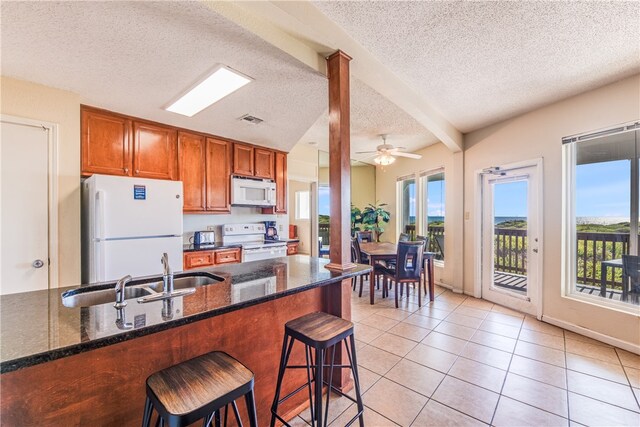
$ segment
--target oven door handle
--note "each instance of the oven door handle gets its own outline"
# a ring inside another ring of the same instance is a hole
[[[286,246],[276,246],[278,247],[266,248],[245,249],[244,250],[245,254],[254,254],[265,253],[269,253],[273,251],[277,251],[278,249],[286,251]]]

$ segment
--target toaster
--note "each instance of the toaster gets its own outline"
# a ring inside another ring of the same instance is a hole
[[[215,231],[195,231],[193,237],[193,245],[211,245],[215,244]]]

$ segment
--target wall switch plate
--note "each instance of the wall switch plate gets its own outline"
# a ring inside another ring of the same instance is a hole
[[[208,225],[206,228],[207,231],[215,231],[215,226],[213,225]]]
[[[283,232],[283,225],[281,224],[278,225],[278,230],[279,232]]]

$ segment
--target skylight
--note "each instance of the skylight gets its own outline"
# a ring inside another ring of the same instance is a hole
[[[165,110],[191,117],[223,98],[249,83],[252,79],[237,72],[225,66],[220,66],[215,69],[213,73],[200,83],[194,87],[167,108]]]

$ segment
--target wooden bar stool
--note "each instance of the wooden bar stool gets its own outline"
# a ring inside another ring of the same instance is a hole
[[[335,316],[320,312],[316,312],[297,318],[286,323],[280,364],[275,394],[272,408],[271,427],[275,426],[276,418],[285,425],[290,426],[277,412],[279,405],[307,387],[309,395],[312,426],[327,426],[327,421],[331,390],[357,404],[358,412],[345,426],[351,425],[358,418],[360,427],[364,426],[363,412],[364,408],[361,395],[358,376],[353,323]],[[281,399],[279,394],[286,369],[307,369],[307,382]],[[350,368],[352,372],[356,394],[356,399],[343,393],[332,385],[334,368]],[[293,345],[296,340],[304,344],[305,348],[306,365],[288,365],[289,359]],[[336,347],[340,346],[344,342],[349,359],[349,365],[335,365],[335,359]],[[322,409],[323,405],[322,397],[323,385],[328,385],[328,390],[324,418]],[[329,376],[328,381],[323,380],[324,368],[328,368]],[[325,357],[331,348],[329,365],[324,363]],[[312,349],[315,349],[315,363],[313,363]],[[315,387],[310,387],[313,381]]]
[[[171,427],[186,426],[200,419],[204,419],[204,426],[209,426],[213,420],[216,426],[220,426],[220,409],[225,407],[225,424],[226,426],[228,404],[232,404],[238,425],[242,426],[235,400],[244,395],[251,427],[257,427],[257,418],[253,391],[254,379],[253,373],[234,358],[223,352],[211,352],[157,372],[148,377],[146,384],[146,399],[142,427],[149,427],[153,409],[159,413],[158,421],[161,426],[167,424]]]

